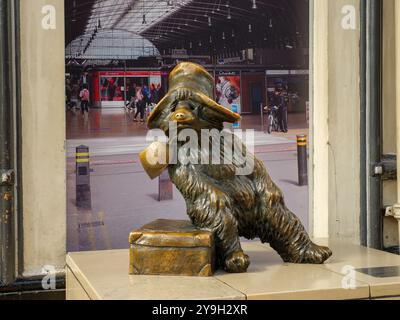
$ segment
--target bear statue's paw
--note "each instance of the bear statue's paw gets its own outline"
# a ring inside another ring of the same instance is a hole
[[[174,94],[176,100],[186,100],[192,97],[192,91],[184,88],[180,88],[176,90]]]
[[[324,263],[326,260],[332,256],[332,252],[328,247],[322,246],[317,245],[313,243],[311,243],[309,247],[304,253],[302,256],[301,263],[320,264]]]
[[[246,272],[250,264],[250,260],[248,255],[247,255],[242,251],[237,251],[232,253],[225,259],[224,264],[224,269],[226,272],[233,273],[242,273]]]

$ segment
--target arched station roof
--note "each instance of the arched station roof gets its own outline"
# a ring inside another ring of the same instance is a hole
[[[84,58],[92,57],[94,52],[103,53],[105,57],[113,55],[127,59],[131,57],[167,54],[170,49],[185,49],[194,54],[216,54],[228,51],[236,51],[251,47],[292,49],[293,48],[308,48],[308,0],[78,0],[66,0],[66,34],[67,50],[72,56]],[[121,46],[110,40],[110,33],[117,43],[123,42]]]

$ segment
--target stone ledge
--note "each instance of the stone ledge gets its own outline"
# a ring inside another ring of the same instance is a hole
[[[129,250],[118,250],[74,253],[68,254],[67,259],[68,272],[67,277],[67,299],[120,300],[239,300],[246,299],[250,300],[311,299],[364,299],[400,296],[400,277],[382,278],[376,278],[358,272],[343,274],[344,267],[350,266],[356,269],[360,268],[394,266],[400,266],[400,256],[366,248],[341,241],[330,241],[322,239],[315,241],[319,244],[328,245],[333,250],[334,255],[325,265],[297,265],[283,263],[279,256],[269,247],[258,242],[242,242],[243,249],[250,255],[252,263],[247,274],[228,274],[219,270],[214,277],[207,278],[166,276],[132,276],[128,275],[129,263]],[[352,289],[342,288],[345,283],[355,285]],[[83,292],[86,294],[81,297],[75,292]],[[81,286],[81,290],[77,290],[76,285]]]

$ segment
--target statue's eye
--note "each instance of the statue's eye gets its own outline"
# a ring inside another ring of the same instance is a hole
[[[189,103],[189,106],[193,112],[195,110],[200,106],[194,103]]]

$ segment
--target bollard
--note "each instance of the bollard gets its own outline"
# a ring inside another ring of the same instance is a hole
[[[168,171],[165,171],[160,175],[159,180],[159,192],[158,199],[159,201],[172,200],[173,198],[173,185],[170,179]]]
[[[307,186],[308,184],[308,176],[307,155],[307,136],[305,135],[298,135],[297,138],[298,160],[298,170],[299,186]]]
[[[263,103],[260,103],[261,120],[261,130],[262,132],[266,131],[263,129],[265,129],[264,118],[264,108]]]
[[[90,166],[89,147],[81,145],[76,148],[76,207],[83,209],[88,209],[90,210],[92,206],[91,201],[90,175]]]

